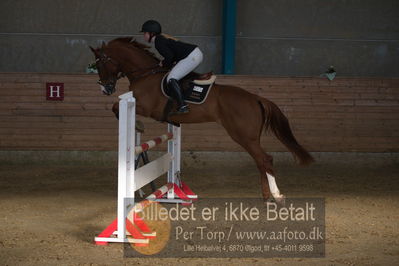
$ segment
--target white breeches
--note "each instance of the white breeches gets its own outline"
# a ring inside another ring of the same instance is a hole
[[[179,61],[172,69],[167,78],[167,82],[168,81],[173,78],[174,79],[179,80],[188,74],[192,71],[202,62],[203,58],[203,54],[199,48],[197,47],[185,58]]]

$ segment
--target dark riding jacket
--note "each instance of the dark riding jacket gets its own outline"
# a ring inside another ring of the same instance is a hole
[[[187,57],[197,46],[195,45],[182,42],[167,38],[162,35],[157,35],[155,39],[155,47],[160,54],[164,57],[162,64],[165,67],[171,67],[174,63],[179,61]]]

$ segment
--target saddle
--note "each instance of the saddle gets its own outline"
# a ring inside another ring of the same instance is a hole
[[[196,104],[200,104],[204,103],[217,77],[211,72],[202,74],[194,73],[196,72],[192,72],[184,77],[179,81],[180,88],[182,89],[183,96],[185,101],[189,103]],[[166,78],[169,73],[167,73],[163,78],[161,84],[161,89],[163,93],[167,98],[171,98],[171,96],[166,83]]]
[[[179,82],[180,87],[182,90],[184,100],[189,103],[196,104],[200,104],[204,103],[210,91],[210,90],[216,79],[216,76],[211,72],[203,74],[199,74],[194,72],[191,72],[186,76],[182,78]],[[163,78],[161,82],[161,90],[164,95],[168,100],[164,108],[163,115],[161,121],[170,123],[176,126],[180,126],[180,124],[178,123],[171,122],[168,118],[172,110],[174,105],[174,101],[172,96],[171,96],[167,85],[166,78],[169,73],[167,73]]]

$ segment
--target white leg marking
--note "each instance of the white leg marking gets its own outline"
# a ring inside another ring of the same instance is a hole
[[[271,193],[276,200],[283,199],[284,197],[280,192],[277,186],[275,179],[275,177],[268,173],[266,173],[267,175],[269,186]]]
[[[106,90],[104,86],[102,85],[100,85],[100,88],[103,93],[106,93]]]

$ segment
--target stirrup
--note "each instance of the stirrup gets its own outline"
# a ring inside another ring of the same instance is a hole
[[[180,107],[179,107],[177,111],[177,113],[182,113],[180,114],[187,113],[189,112],[189,108],[188,105],[184,105]]]
[[[188,105],[184,105],[180,107],[175,111],[169,113],[168,116],[174,115],[185,114],[189,112],[189,108]]]

